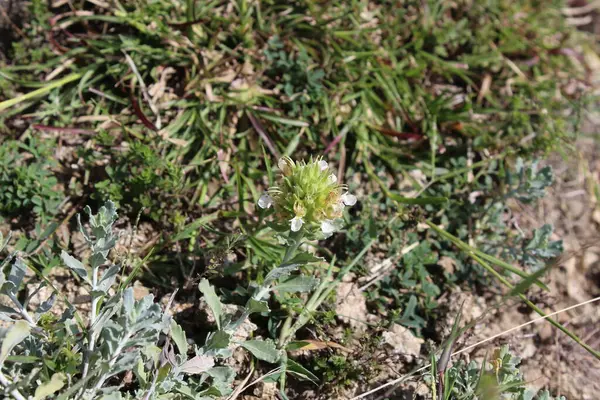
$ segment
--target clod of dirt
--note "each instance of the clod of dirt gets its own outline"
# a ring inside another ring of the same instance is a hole
[[[336,313],[342,321],[349,324],[353,328],[358,331],[363,331],[367,328],[363,321],[367,320],[368,311],[365,297],[364,297],[355,283],[351,282],[342,282],[338,287],[337,293],[338,293],[336,304]]]
[[[256,387],[253,392],[254,396],[245,396],[244,399],[247,400],[266,400],[277,399],[277,384],[274,382],[263,382],[260,386]]]
[[[407,357],[407,361],[411,362],[415,358],[419,356],[421,351],[421,346],[424,342],[423,339],[415,337],[410,331],[410,330],[398,324],[394,324],[390,331],[384,332],[382,336],[386,344],[392,346],[394,354],[401,354]]]
[[[461,319],[459,327],[463,327],[481,316],[486,308],[485,300],[481,297],[478,297],[468,292],[463,292],[459,287],[450,293],[445,297],[439,300],[439,306],[446,318],[440,323],[436,324],[436,329],[441,338],[448,338],[455,320],[459,313],[461,313]]]

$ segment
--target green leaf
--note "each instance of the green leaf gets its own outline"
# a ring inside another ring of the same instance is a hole
[[[209,281],[203,278],[199,285],[199,289],[203,294],[207,303],[211,310],[216,321],[218,328],[221,329],[222,305],[219,298],[216,293],[214,287],[210,285]]]
[[[12,296],[16,296],[20,286],[25,276],[26,272],[26,265],[20,257],[17,257],[13,263],[8,278],[4,284],[2,288],[3,293],[5,291]]]
[[[270,310],[266,301],[259,301],[252,298],[248,301],[246,308],[247,307],[249,314],[256,313],[269,312]]]
[[[102,292],[107,293],[110,288],[114,283],[120,268],[119,266],[113,264],[105,271],[97,286],[97,290]]]
[[[51,380],[37,387],[35,391],[34,398],[36,400],[41,400],[48,396],[52,395],[58,391],[64,386],[67,379],[65,374],[61,372],[52,375]]]
[[[87,271],[83,264],[78,260],[73,257],[63,250],[61,253],[61,258],[67,267],[74,271],[78,275],[87,282],[89,283]]]
[[[206,351],[222,349],[227,348],[229,345],[231,336],[227,332],[219,330],[209,335],[207,339],[204,347]]]
[[[314,289],[319,283],[319,279],[311,276],[307,276],[299,275],[300,276],[295,276],[285,280],[272,288],[272,290],[276,290],[281,293],[308,292]]]
[[[171,337],[175,343],[178,349],[180,354],[185,355],[187,354],[188,346],[185,331],[173,320],[171,320]]]
[[[277,349],[273,341],[269,340],[261,341],[263,340],[246,340],[248,341],[241,342],[240,345],[252,353],[255,357],[259,359],[270,363],[274,363],[278,361],[280,357],[279,351]]]
[[[5,360],[14,347],[20,343],[26,338],[30,335],[30,326],[26,321],[22,321],[18,321],[10,328],[3,341],[0,350],[0,366],[2,366]]]
[[[226,366],[218,366],[220,367],[215,367],[206,372],[213,380],[213,385],[212,387],[219,391],[221,396],[225,396],[232,392],[231,386],[235,378],[236,374],[234,370],[230,367]]]
[[[292,359],[288,359],[287,366],[287,372],[292,375],[302,380],[307,380],[317,384],[319,380],[314,374]]]
[[[307,253],[300,253],[287,262],[282,264],[269,272],[265,278],[263,286],[269,286],[273,282],[278,279],[288,276],[292,272],[298,269],[299,267],[307,264],[313,262],[323,261],[323,259],[312,255]]]
[[[220,213],[217,212],[204,216],[194,221],[187,225],[178,233],[174,237],[169,240],[172,242],[174,242],[192,237],[197,230],[218,218],[219,214]]]
[[[259,113],[259,115],[265,119],[275,122],[277,122],[286,125],[300,127],[308,127],[309,125],[307,122],[298,120],[294,120],[280,117],[269,114],[263,113]]]
[[[552,266],[552,264],[548,264],[547,266],[536,271],[534,273],[523,279],[509,292],[508,296],[516,296],[520,294],[524,293],[528,290],[531,285],[535,284],[537,280],[547,272]]]

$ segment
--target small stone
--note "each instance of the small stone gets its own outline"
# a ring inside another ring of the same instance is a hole
[[[449,274],[454,274],[456,267],[456,261],[452,258],[447,256],[443,256],[439,259],[438,264]]]
[[[409,362],[420,355],[421,346],[424,342],[423,339],[415,337],[410,331],[410,330],[398,324],[394,324],[390,331],[384,332],[382,336],[384,340],[388,345],[392,346],[394,350],[394,354],[401,354],[409,357]]]
[[[133,292],[135,300],[140,300],[146,296],[150,294],[150,293],[149,289],[143,286],[139,281],[135,281],[133,288]]]
[[[364,297],[356,284],[352,282],[342,282],[338,287],[337,294],[336,312],[339,317],[340,315],[341,320],[347,323],[356,330],[361,332],[365,330],[366,326],[364,322],[367,319],[368,311],[365,297]]]

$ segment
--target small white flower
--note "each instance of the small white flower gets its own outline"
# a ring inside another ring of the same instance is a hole
[[[291,226],[291,230],[294,232],[298,232],[301,228],[304,222],[302,218],[297,216],[290,220]]]
[[[343,202],[346,206],[352,206],[356,204],[357,200],[356,196],[353,195],[347,192],[341,196],[341,198]]]
[[[320,160],[318,163],[321,172],[327,169],[328,167],[328,162],[324,160]]]
[[[259,207],[265,209],[267,209],[271,207],[273,203],[273,198],[269,195],[265,193],[259,198],[258,203]]]
[[[335,183],[337,182],[337,178],[335,174],[332,174],[328,176],[328,179],[329,183]]]
[[[330,235],[336,231],[336,227],[333,222],[332,220],[325,220],[321,222],[321,229],[322,231],[325,236],[329,236]]]

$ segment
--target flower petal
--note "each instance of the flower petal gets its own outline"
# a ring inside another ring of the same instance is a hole
[[[318,163],[321,172],[327,169],[328,167],[328,162],[324,160],[320,160]]]
[[[291,221],[290,219],[291,225],[291,229],[293,232],[297,232],[302,228],[303,222],[304,222],[302,218],[298,217],[294,217]]]
[[[328,181],[331,183],[335,183],[337,182],[337,178],[335,174],[332,174],[328,176]]]
[[[321,222],[321,229],[324,235],[328,236],[329,235],[330,235],[336,231],[336,227],[334,224],[332,220],[325,220]]]
[[[273,199],[270,195],[266,194],[263,194],[259,199],[258,201],[258,205],[260,208],[267,209],[271,207],[273,203]]]
[[[343,203],[347,206],[352,206],[356,204],[357,200],[356,196],[353,195],[349,193],[345,193],[341,196]]]

